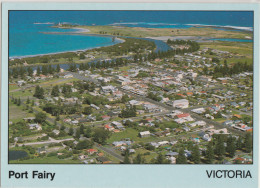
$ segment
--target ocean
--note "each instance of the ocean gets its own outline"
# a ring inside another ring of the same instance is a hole
[[[67,29],[51,28],[52,24],[63,23],[86,25],[110,25],[134,27],[161,28],[187,28],[195,26],[213,26],[222,29],[232,29],[253,31],[253,12],[247,11],[9,11],[9,58],[34,55],[81,50],[88,49],[96,47],[112,45],[120,41],[113,41],[111,37],[89,36],[62,34],[64,35],[46,34],[41,32],[68,32],[75,31],[72,29]]]

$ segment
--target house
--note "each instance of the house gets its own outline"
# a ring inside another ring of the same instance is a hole
[[[78,120],[74,120],[70,122],[73,124],[78,124],[80,122]]]
[[[241,119],[241,115],[237,114],[234,114],[233,117],[235,117],[239,119]]]
[[[110,118],[110,116],[105,115],[103,117],[102,115],[102,119],[105,121],[108,121]]]
[[[161,110],[157,105],[153,104],[144,104],[144,108],[147,112],[152,113],[157,112],[161,112]]]
[[[59,135],[60,131],[55,129],[52,131],[55,135]]]
[[[135,149],[129,149],[129,153],[135,153],[136,152]]]
[[[117,76],[118,80],[117,78],[117,82],[121,84],[122,86],[131,84],[133,82],[131,80],[125,77],[121,76]]]
[[[188,113],[182,113],[184,114],[180,114],[176,115],[178,119],[179,118],[185,118],[190,117],[190,114]]]
[[[17,85],[20,87],[25,84],[26,84],[26,81],[22,80],[18,80],[20,81],[17,81]]]
[[[91,155],[98,152],[96,149],[88,149],[86,150],[89,155]]]
[[[109,93],[112,92],[112,93],[118,90],[113,86],[111,85],[107,86],[101,86],[101,90],[105,93]]]
[[[185,157],[189,158],[187,157],[191,157],[192,153],[191,155],[191,151],[187,150],[184,150],[185,154],[184,153]]]
[[[110,124],[114,125],[117,129],[124,129],[124,125],[123,127],[122,123],[115,121],[114,121]]]
[[[79,155],[78,158],[79,160],[83,160],[89,157],[86,155]]]
[[[126,151],[127,148],[124,146],[120,146],[120,151]]]
[[[15,136],[14,141],[16,142],[20,141],[19,142],[23,140],[22,137],[16,137]]]
[[[139,135],[141,138],[145,137],[149,137],[151,133],[148,131],[143,131],[145,132],[140,132]]]
[[[26,118],[23,118],[23,120],[27,122],[31,122],[31,121],[35,120],[35,117],[30,117]]]
[[[165,145],[169,144],[169,141],[162,141],[158,142],[159,146]]]
[[[170,157],[174,156],[178,156],[180,154],[177,152],[170,152],[164,155],[166,156],[170,156]]]
[[[226,128],[222,128],[224,129],[217,129],[219,130],[213,129],[207,130],[210,132],[208,133],[217,134],[229,134]]]
[[[27,125],[29,126],[29,129],[33,130],[31,129],[36,129],[40,131],[41,129],[42,131],[42,127],[37,123],[35,124],[31,124]]]
[[[111,160],[106,157],[102,157],[104,156],[100,157],[97,157],[96,160],[103,164],[107,164],[113,162]]]
[[[202,138],[204,140],[210,142],[212,139],[212,137],[208,134],[204,134]]]
[[[233,121],[232,120],[228,120],[224,122],[223,125],[228,126],[228,125],[232,125],[233,123]]]
[[[131,100],[130,99],[129,104],[133,106],[138,105],[140,105],[140,102],[136,100]]]
[[[64,75],[64,78],[73,78],[73,75],[71,74],[68,74]]]
[[[176,108],[188,108],[189,106],[189,101],[186,99],[181,99],[179,100],[175,100],[172,102],[172,106]]]
[[[206,122],[202,121],[197,121],[193,123],[188,124],[192,127],[199,126],[205,126],[206,124]]]
[[[104,127],[105,129],[109,131],[113,131],[114,129],[114,127],[108,124],[107,123]]]
[[[167,156],[166,159],[169,160],[171,164],[176,164],[176,157],[172,156]]]
[[[244,164],[245,163],[245,159],[241,158],[242,157],[238,157],[233,160],[236,164],[236,162]]]
[[[97,110],[101,109],[100,108],[94,104],[90,104],[91,107]]]

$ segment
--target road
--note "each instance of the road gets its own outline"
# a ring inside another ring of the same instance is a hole
[[[48,138],[50,139],[47,141],[40,142],[36,142],[26,143],[18,144],[18,146],[23,146],[23,145],[27,146],[34,145],[46,144],[55,143],[60,143],[61,142],[74,140],[74,138],[63,139],[61,140],[56,140],[52,138]],[[12,146],[10,147],[15,147],[13,146]]]
[[[98,148],[106,152],[114,157],[118,159],[122,162],[123,162],[124,158],[124,157],[116,153],[116,152],[110,145],[109,148],[104,147],[96,143],[94,145]]]
[[[36,87],[36,85],[31,85],[29,84],[24,87],[22,87],[9,91],[9,93],[16,92],[18,91],[27,89]],[[50,84],[54,84],[66,81],[68,81],[73,78],[63,78],[65,79],[58,80],[44,84],[45,83],[41,83],[41,86],[48,84],[49,85]]]

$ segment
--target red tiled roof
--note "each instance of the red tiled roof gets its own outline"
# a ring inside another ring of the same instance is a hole
[[[97,152],[97,150],[95,149],[88,149],[87,152]]]
[[[187,117],[191,115],[189,113],[185,113],[183,114],[178,114],[177,117],[180,118]]]

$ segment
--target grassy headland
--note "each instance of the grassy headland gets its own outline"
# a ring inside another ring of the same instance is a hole
[[[231,38],[244,39],[247,37],[251,37],[252,39],[253,33],[251,32],[234,31],[230,30],[231,31],[224,30],[220,30],[213,28],[209,28],[205,27],[201,28],[193,27],[186,29],[161,28],[150,28],[134,27],[112,26],[77,26],[77,28],[86,29],[90,31],[88,32],[84,32],[82,33],[92,34],[109,35],[118,36],[139,37],[148,37],[169,36],[173,35],[176,36],[200,36],[216,38]],[[56,26],[54,27],[64,28],[68,28],[68,26]]]

